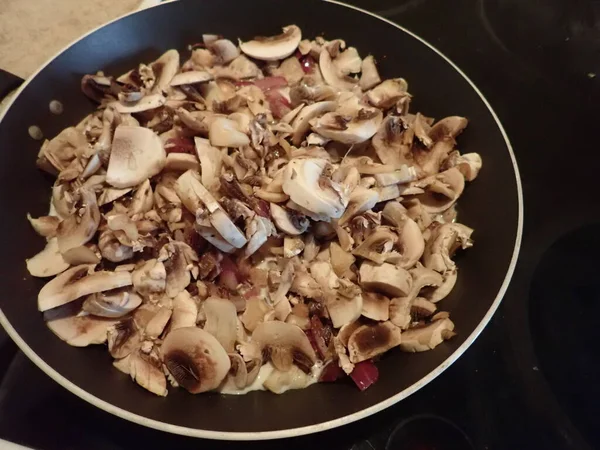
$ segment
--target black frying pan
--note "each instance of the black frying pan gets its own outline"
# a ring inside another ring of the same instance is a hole
[[[56,381],[88,402],[119,416],[153,428],[192,436],[222,439],[267,439],[311,433],[343,425],[382,410],[418,390],[441,373],[466,350],[482,330],[498,306],[515,267],[522,229],[522,196],[515,159],[501,125],[485,98],[462,72],[429,44],[390,22],[348,6],[312,0],[256,0],[243,2],[220,0],[216,2],[184,1],[170,3],[127,16],[92,32],[69,47],[27,81],[0,124],[0,187],[3,294],[0,300],[0,322],[29,358]],[[460,199],[459,214],[461,221],[475,229],[475,247],[460,257],[458,284],[441,306],[451,312],[459,335],[430,352],[411,354],[391,351],[378,363],[381,380],[361,394],[350,381],[333,384],[320,384],[279,396],[261,391],[238,397],[215,394],[191,395],[182,389],[172,390],[165,399],[151,395],[112,367],[109,354],[103,347],[76,348],[66,345],[48,330],[37,310],[36,296],[43,282],[29,277],[24,261],[44,246],[26,221],[27,211],[36,216],[47,213],[51,181],[34,167],[40,143],[28,137],[28,126],[37,124],[48,138],[81,119],[95,108],[79,90],[81,75],[101,70],[117,75],[143,61],[150,61],[169,48],[178,48],[184,55],[188,44],[200,41],[202,33],[219,33],[231,38],[277,34],[283,25],[297,23],[308,38],[324,33],[329,38],[342,38],[357,47],[362,56],[371,53],[379,60],[383,78],[402,76],[408,80],[416,109],[436,118],[457,114],[470,118],[469,129],[458,139],[461,151],[481,153],[485,168]],[[52,115],[47,106],[53,98],[63,102],[65,110],[61,116]]]

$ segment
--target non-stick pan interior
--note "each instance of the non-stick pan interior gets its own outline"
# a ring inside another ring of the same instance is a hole
[[[493,115],[480,96],[463,76],[438,54],[413,36],[376,18],[343,6],[316,1],[298,0],[293,1],[259,0],[248,2],[221,0],[217,2],[183,1],[170,3],[126,17],[95,32],[76,43],[47,65],[26,87],[0,124],[0,146],[2,270],[3,292],[0,305],[10,324],[33,351],[53,369],[71,382],[94,396],[128,412],[157,421],[195,429],[232,432],[253,432],[282,430],[308,426],[344,417],[373,406],[403,391],[449,360],[472,334],[494,302],[507,274],[517,239],[518,217],[518,188],[508,146]],[[27,130],[30,125],[38,125],[48,138],[77,122],[95,108],[79,90],[80,76],[100,70],[117,75],[144,61],[148,62],[169,48],[176,48],[187,58],[187,45],[201,41],[202,33],[216,33],[231,38],[273,34],[289,23],[298,24],[307,38],[322,34],[329,38],[343,38],[364,56],[374,54],[383,77],[405,77],[414,96],[413,110],[437,118],[455,114],[469,117],[470,125],[458,141],[461,152],[479,152],[485,164],[479,178],[468,186],[460,201],[459,220],[475,229],[475,247],[459,257],[459,276],[456,288],[439,306],[451,312],[459,335],[430,352],[411,355],[392,350],[379,364],[381,380],[362,394],[349,382],[315,385],[305,390],[288,392],[284,395],[256,392],[243,396],[224,396],[216,394],[191,395],[182,390],[172,390],[166,398],[158,398],[145,391],[112,367],[109,353],[102,347],[77,349],[64,344],[46,328],[36,308],[36,295],[43,282],[29,277],[24,260],[36,253],[44,246],[25,220],[27,211],[35,216],[46,214],[52,180],[35,168],[35,159],[41,143],[30,139]],[[60,117],[50,114],[48,104],[53,98],[63,102],[65,111]]]

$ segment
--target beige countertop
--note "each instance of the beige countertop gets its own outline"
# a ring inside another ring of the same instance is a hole
[[[50,57],[79,36],[100,25],[139,7],[141,0],[0,0],[0,67],[25,79]]]

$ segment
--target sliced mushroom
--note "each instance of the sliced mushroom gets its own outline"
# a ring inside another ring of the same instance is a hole
[[[305,333],[298,327],[288,323],[277,321],[259,323],[252,335],[252,341],[256,342],[260,347],[263,355],[267,355],[277,370],[284,372],[291,370],[294,363],[307,374],[318,359]]]
[[[347,122],[347,116],[342,115],[338,112],[330,112],[321,117],[314,122],[312,129],[320,135],[331,140],[347,144],[358,144],[366,141],[372,137],[378,131],[383,119],[382,111],[374,109],[363,108],[354,116],[350,116]]]
[[[472,246],[472,241],[470,238],[473,230],[461,224],[455,223],[448,223],[440,226],[433,231],[431,236],[427,242],[423,256],[423,264],[428,268],[444,274],[455,269],[455,264],[451,258],[458,248],[466,249]]]
[[[321,101],[307,106],[302,109],[291,123],[293,130],[292,142],[296,145],[300,145],[304,137],[310,128],[310,121],[319,116],[328,112],[335,110],[337,103],[334,101]]]
[[[128,357],[129,359],[129,374],[133,380],[145,389],[159,396],[167,396],[167,391],[166,378],[161,366],[160,361],[154,359],[145,354],[140,351],[132,352]]]
[[[363,300],[362,315],[372,320],[381,321],[387,321],[389,318],[389,313],[390,299],[383,295],[371,292],[364,292],[362,295]]]
[[[196,156],[194,155],[179,153],[171,153],[167,155],[167,156],[164,168],[165,171],[169,171],[184,172],[190,170],[199,171],[200,165]]]
[[[68,269],[70,265],[63,258],[59,249],[58,243],[56,238],[52,238],[48,240],[45,248],[40,252],[31,258],[26,260],[27,269],[32,276],[39,277],[49,277],[54,276]]]
[[[417,173],[415,169],[411,167],[405,165],[401,165],[400,169],[396,171],[388,173],[384,173],[374,174],[374,178],[379,186],[385,186],[408,183],[417,180]]]
[[[243,53],[255,59],[266,61],[274,61],[286,58],[294,53],[302,38],[301,29],[295,25],[290,25],[283,28],[283,33],[279,35],[270,37],[257,37],[253,40],[245,42],[240,42],[240,47]]]
[[[333,61],[333,63],[337,68],[339,72],[343,75],[353,74],[361,72],[362,61],[356,48],[350,47],[338,54]]]
[[[139,348],[141,341],[141,336],[136,325],[136,320],[133,318],[137,315],[134,313],[133,317],[126,317],[112,326],[108,328],[107,335],[107,343],[110,354],[115,358],[120,359],[125,358],[134,351]]]
[[[418,197],[424,209],[431,214],[443,212],[450,208],[458,199],[464,190],[465,180],[461,172],[456,168],[452,168],[433,176],[429,179],[425,179],[417,182],[417,186],[421,183],[426,186],[426,192]]]
[[[92,191],[82,188],[80,190],[82,206],[78,212],[71,215],[62,221],[57,228],[57,241],[59,249],[63,254],[72,249],[84,245],[94,237],[100,222],[100,213],[96,198],[96,194]]]
[[[407,352],[420,352],[429,350],[434,348],[445,340],[449,339],[455,335],[454,331],[454,323],[448,318],[437,320],[425,325],[421,325],[407,330],[402,333],[402,342],[400,345],[400,349]]]
[[[226,376],[231,366],[230,360],[227,353],[216,338],[206,331],[195,327],[176,329],[168,333],[161,346],[161,356],[166,367],[177,383],[182,386],[191,393],[199,393],[209,391],[217,388]]]
[[[465,129],[468,124],[468,120],[466,118],[457,116],[449,116],[435,123],[429,132],[429,137],[435,142],[448,138],[455,138]]]
[[[170,298],[174,298],[188,286],[191,280],[190,270],[190,265],[194,262],[198,261],[198,257],[193,249],[183,242],[179,241],[171,241],[162,248],[158,259],[163,261],[166,272],[166,280],[165,293]]]
[[[358,80],[343,74],[331,59],[331,55],[327,49],[323,49],[320,53],[319,58],[319,66],[321,74],[326,83],[329,85],[342,90],[351,91],[357,86]]]
[[[217,58],[217,63],[226,64],[232,61],[240,55],[240,52],[236,45],[231,41],[227,39],[217,39],[210,43],[211,44],[207,47],[211,50],[216,54]]]
[[[291,199],[295,203],[301,207],[317,215],[332,218],[340,218],[344,211],[348,200],[343,198],[336,183],[324,177],[323,173],[328,163],[325,159],[310,158],[302,159],[297,158],[291,160],[286,167],[284,175],[283,190]]]
[[[273,311],[273,307],[266,303],[265,299],[257,296],[247,300],[245,312],[241,315],[241,320],[244,326],[248,331],[253,332],[259,324],[263,322],[266,316]]]
[[[133,271],[132,276],[132,283],[136,291],[143,296],[148,296],[152,294],[158,294],[164,292],[166,287],[166,280],[167,274],[166,269],[163,263],[155,259],[152,259],[147,261],[141,266]]]
[[[155,340],[160,337],[163,333],[171,317],[172,313],[172,308],[165,306],[160,306],[147,323],[144,329],[144,335],[147,339],[151,340]]]
[[[381,227],[376,230],[359,245],[353,252],[354,256],[359,256],[379,264],[384,263],[388,258],[398,240],[398,235],[389,228],[387,227]],[[419,236],[421,236],[419,229]]]
[[[230,353],[234,351],[234,345],[236,340],[237,328],[237,314],[235,305],[230,300],[214,297],[209,297],[203,303],[203,309],[206,316],[206,323],[203,329],[215,337],[226,351]]]
[[[209,136],[210,144],[219,147],[242,147],[250,144],[250,138],[245,134],[238,130],[237,124],[233,121],[226,118],[216,118],[210,126]]]
[[[359,85],[362,90],[366,91],[372,88],[381,83],[381,79],[379,75],[374,57],[371,54],[362,60],[361,75]]]
[[[410,291],[412,283],[412,279],[408,271],[397,266],[388,263],[384,263],[379,266],[366,261],[362,263],[359,272],[360,284],[365,290],[383,293],[393,297],[398,297],[407,295]]]
[[[60,222],[60,218],[53,216],[45,216],[34,218],[28,214],[27,217],[30,223],[34,229],[40,236],[48,238],[52,238],[56,236],[57,229]]]
[[[389,79],[384,81],[371,90],[367,92],[366,96],[371,104],[379,108],[386,109],[392,107],[401,97],[409,95],[407,91],[408,86],[405,80],[401,78]]]
[[[454,270],[450,270],[444,273],[442,277],[442,282],[437,284],[435,288],[425,289],[423,294],[422,294],[425,298],[433,303],[436,303],[443,299],[447,297],[454,287],[456,283],[457,279],[457,269],[455,268]]]
[[[436,312],[437,308],[434,303],[422,297],[416,297],[412,303],[411,308],[411,314],[413,321],[419,321],[427,318],[431,316]]]
[[[202,184],[209,190],[213,188],[217,185],[221,173],[222,161],[222,156],[218,149],[212,146],[208,140],[200,137],[195,137],[194,141],[195,143],[196,152],[201,164],[201,176]]]
[[[308,219],[304,216],[294,211],[280,206],[272,202],[270,205],[271,218],[272,216],[274,223],[280,231],[293,236],[301,235],[308,229],[309,223]]]
[[[292,365],[289,370],[285,371],[274,369],[272,370],[266,379],[263,384],[268,390],[276,394],[281,394],[289,390],[296,389],[301,389],[306,387],[313,382],[314,382],[310,375],[306,373],[297,367]]]
[[[373,208],[378,203],[380,196],[376,190],[371,189],[367,189],[361,186],[354,189],[349,199],[348,206],[337,224],[341,226],[344,225],[355,216],[363,213]]]
[[[95,344],[103,344],[107,339],[107,330],[116,323],[114,320],[93,317],[88,315],[75,316],[65,317],[47,321],[46,323],[50,330],[58,337],[70,345],[76,347],[84,347]]]
[[[86,265],[80,265],[67,270],[56,277],[46,284],[40,291],[38,295],[38,310],[42,312],[65,304],[89,294],[106,291],[122,287],[128,286],[132,284],[132,275],[128,272],[108,272],[104,271],[96,272],[91,272],[94,266]]]
[[[359,326],[350,337],[348,343],[348,351],[350,361],[355,364],[374,357],[383,353],[394,347],[398,346],[404,340],[400,329],[390,322],[385,322],[376,324]]]
[[[349,297],[336,293],[325,296],[325,304],[332,323],[335,328],[339,328],[355,321],[360,317],[363,307],[363,298],[359,290],[357,290],[356,294]]]
[[[170,324],[170,330],[172,331],[180,328],[191,327],[195,326],[198,313],[198,306],[188,291],[184,290],[177,295],[173,300],[173,309]]]
[[[159,173],[164,167],[166,160],[166,154],[161,141],[150,129],[142,127],[118,126],[115,131],[107,173],[106,181],[113,186],[120,188],[132,187]]]
[[[171,80],[170,85],[173,86],[189,85],[198,83],[202,83],[213,80],[213,76],[209,73],[205,71],[187,71],[176,74]]]
[[[348,273],[352,265],[357,260],[351,253],[344,250],[339,244],[335,242],[331,242],[329,247],[331,264],[333,270],[338,277],[341,277]]]
[[[138,113],[150,110],[156,109],[163,106],[166,102],[166,98],[161,94],[152,94],[143,97],[135,103],[130,105],[128,104],[124,104],[119,101],[110,102],[107,106],[113,108],[118,112],[122,114],[131,114]]]
[[[82,310],[95,316],[110,318],[119,318],[131,312],[137,308],[142,304],[142,298],[138,295],[130,290],[126,289],[119,289],[115,291],[101,292],[95,293],[87,297],[82,306]]]

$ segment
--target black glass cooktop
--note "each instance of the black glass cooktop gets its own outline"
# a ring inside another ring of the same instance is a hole
[[[40,449],[137,449],[190,448],[298,449],[315,448],[367,450],[558,449],[600,449],[600,403],[598,343],[600,314],[600,210],[597,192],[600,164],[597,135],[600,106],[600,34],[600,2],[579,0],[361,0],[351,2],[399,23],[432,43],[460,66],[485,94],[508,131],[520,166],[525,198],[525,228],[519,265],[501,307],[476,343],[442,376],[396,406],[367,419],[330,432],[284,441],[239,444],[197,440],[164,434],[115,418],[83,402],[53,382],[18,353],[14,357],[9,343],[0,347],[0,369],[7,367],[0,388],[0,437]]]

